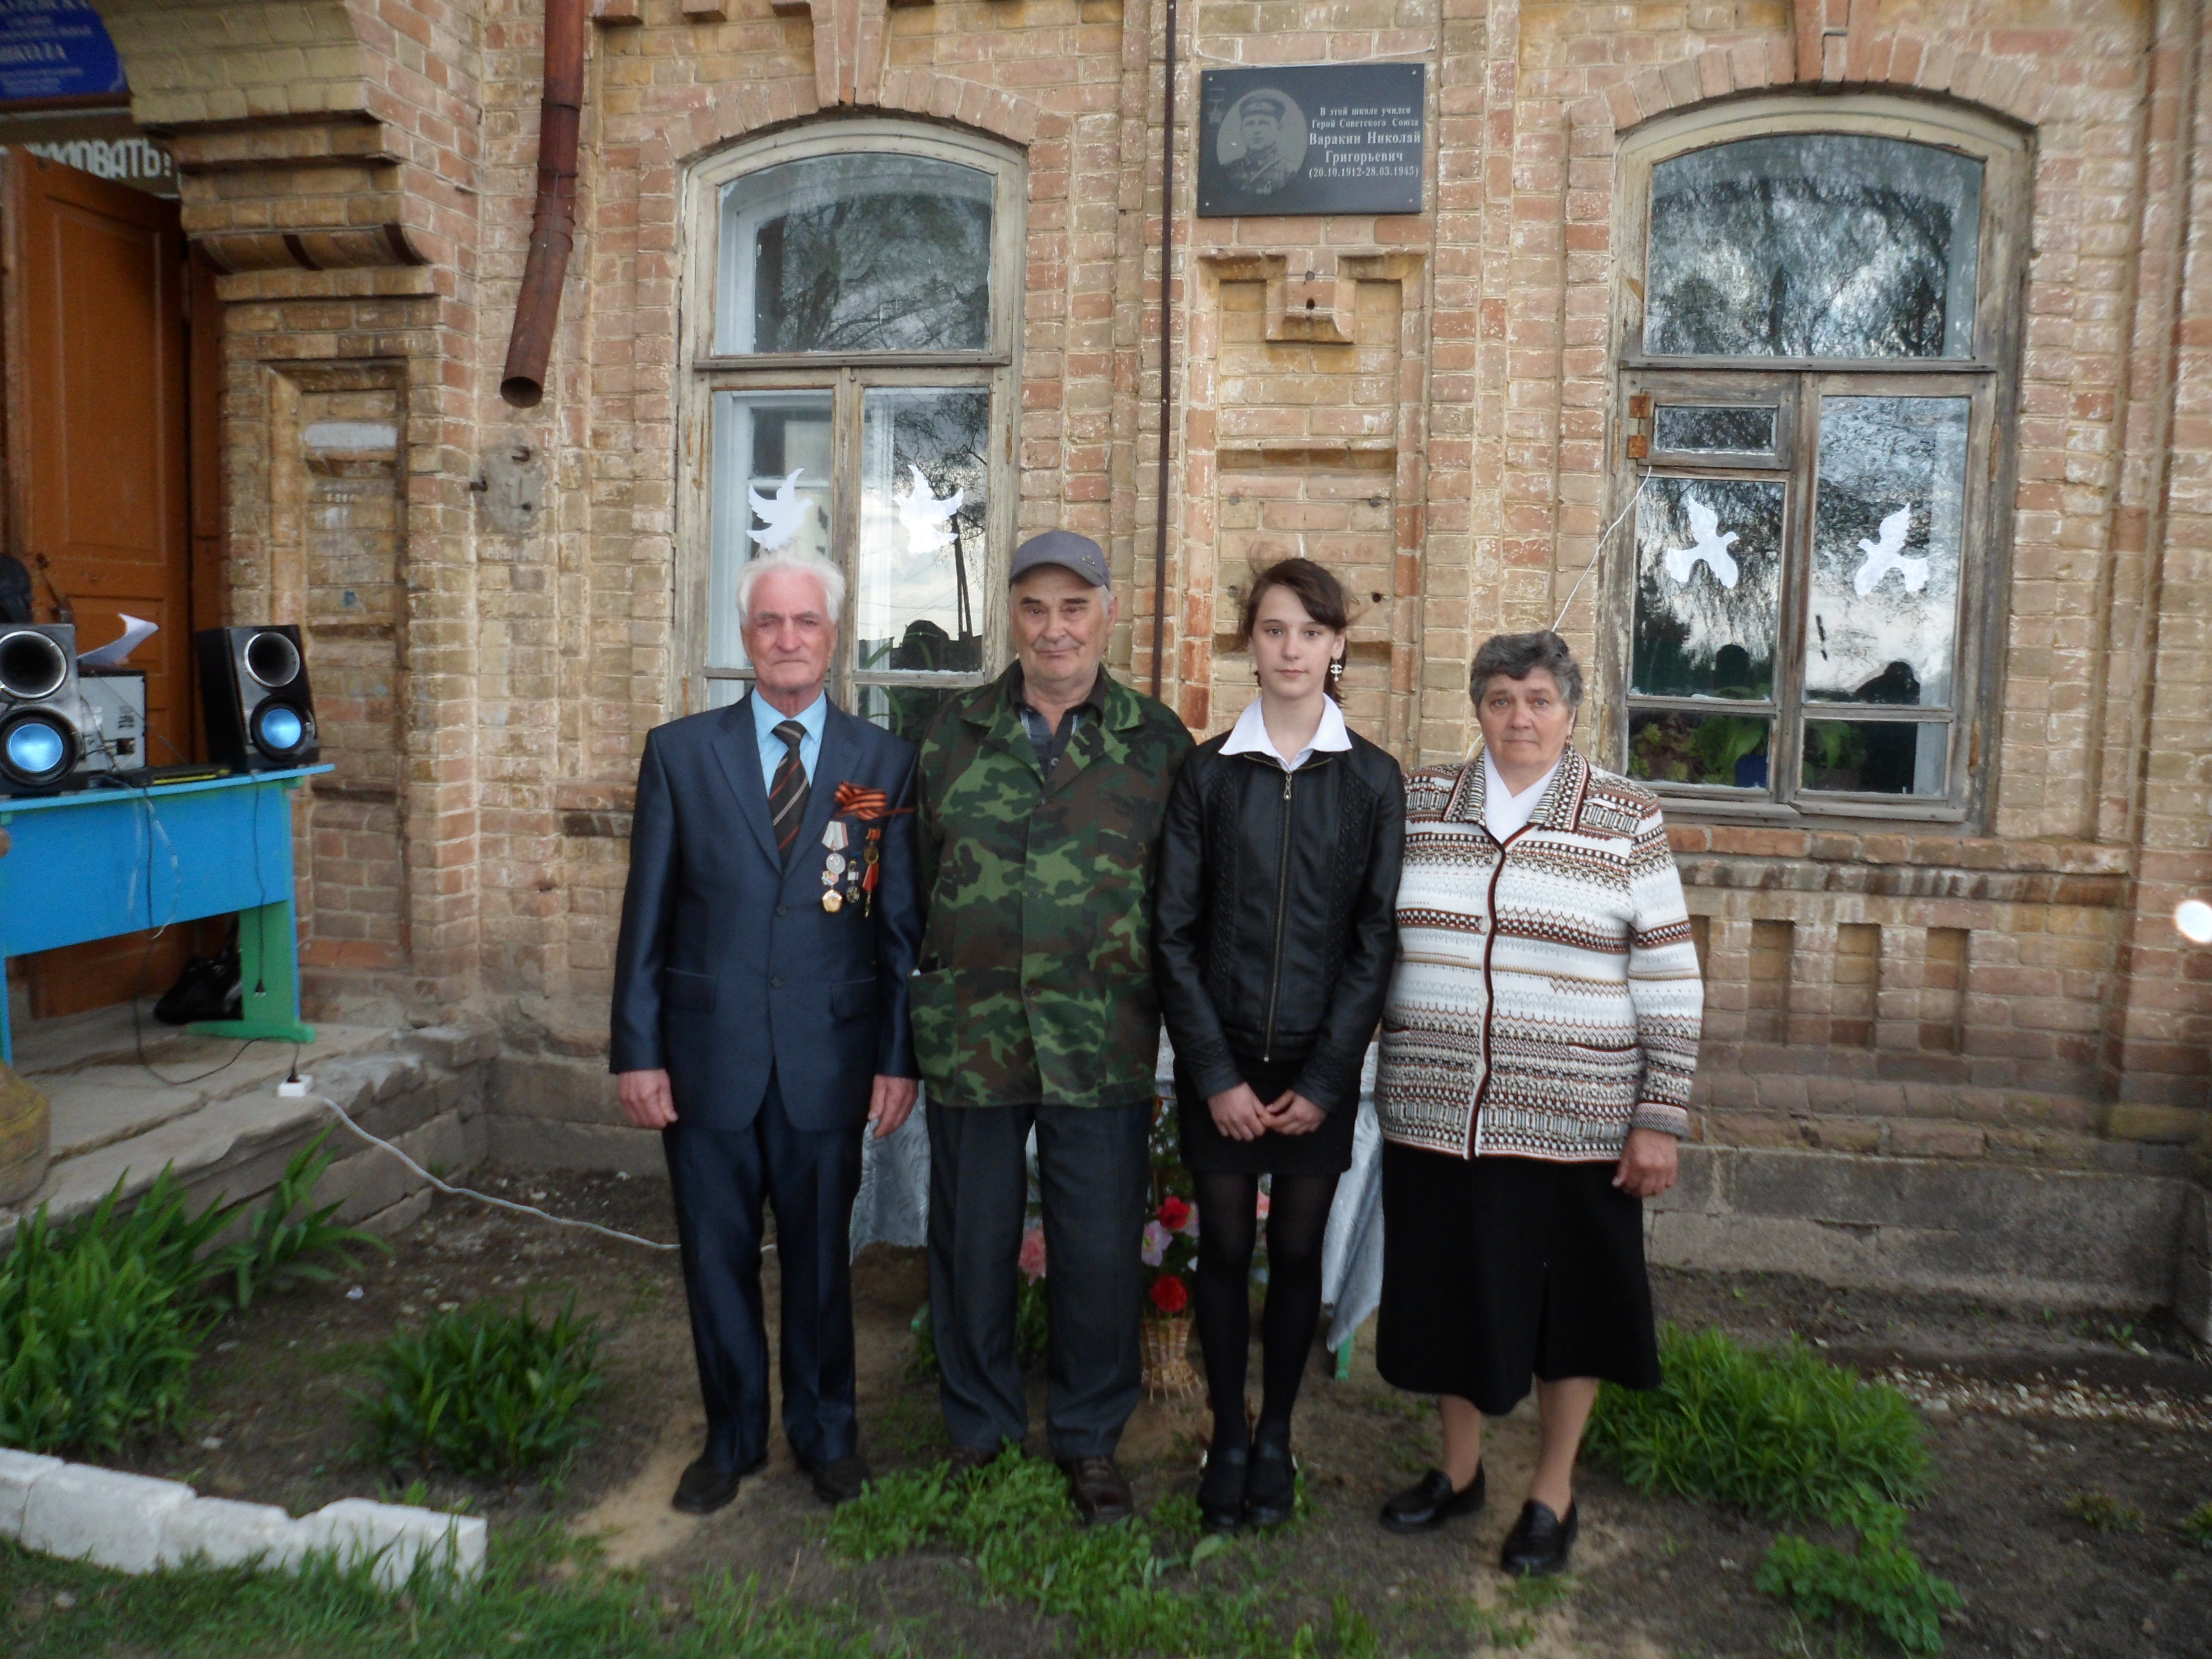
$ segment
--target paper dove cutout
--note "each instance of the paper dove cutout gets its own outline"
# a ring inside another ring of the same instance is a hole
[[[776,551],[790,544],[804,524],[812,502],[797,497],[796,486],[804,468],[793,471],[778,488],[773,499],[765,498],[749,486],[748,498],[753,514],[762,520],[767,528],[748,531],[749,537],[763,551]]]
[[[936,498],[932,486],[917,465],[908,465],[914,487],[910,494],[902,495],[894,491],[891,499],[908,538],[911,554],[932,555],[952,545],[955,538],[949,522],[964,502],[964,490],[957,489],[948,498]]]
[[[1668,574],[1678,584],[1687,585],[1699,561],[1705,562],[1716,580],[1725,588],[1733,589],[1739,578],[1738,562],[1727,548],[1740,538],[1736,532],[1717,536],[1717,514],[1694,497],[1685,495],[1683,501],[1695,539],[1692,546],[1665,550],[1664,561]]]
[[[1928,583],[1929,559],[1906,556],[1901,552],[1908,530],[1911,508],[1909,502],[1883,520],[1878,531],[1879,542],[1860,539],[1856,544],[1867,556],[1853,577],[1856,592],[1862,597],[1869,595],[1893,568],[1899,572],[1906,592],[1917,592]]]
[[[119,617],[124,631],[114,641],[79,655],[80,668],[122,668],[136,647],[158,631],[158,624],[120,612]]]

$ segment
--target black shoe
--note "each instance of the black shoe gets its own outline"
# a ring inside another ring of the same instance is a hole
[[[1209,1534],[1231,1534],[1239,1528],[1243,1511],[1249,1462],[1248,1446],[1240,1443],[1236,1445],[1219,1444],[1209,1449],[1198,1493],[1202,1529]]]
[[[719,1510],[734,1499],[744,1480],[766,1468],[767,1459],[764,1453],[749,1467],[741,1470],[726,1470],[705,1455],[692,1462],[683,1473],[672,1506],[684,1513],[703,1516]]]
[[[1516,1577],[1553,1575],[1565,1571],[1578,1528],[1577,1506],[1571,1502],[1563,1522],[1547,1504],[1532,1498],[1525,1503],[1519,1518],[1504,1542],[1499,1565],[1506,1573]]]
[[[1254,1526],[1267,1529],[1282,1525],[1292,1516],[1296,1496],[1296,1464],[1291,1450],[1287,1429],[1278,1434],[1263,1431],[1253,1442],[1244,1500],[1244,1517]]]
[[[1485,1505],[1486,1493],[1485,1466],[1479,1464],[1474,1478],[1464,1490],[1455,1491],[1447,1474],[1432,1468],[1413,1486],[1394,1495],[1383,1504],[1379,1519],[1385,1528],[1402,1534],[1438,1529],[1452,1518],[1477,1512]]]
[[[796,1457],[799,1468],[811,1477],[815,1494],[824,1503],[836,1507],[859,1497],[871,1477],[869,1469],[863,1457],[857,1454],[822,1462]]]
[[[1063,1460],[1060,1466],[1070,1482],[1070,1498],[1085,1526],[1109,1525],[1127,1520],[1133,1514],[1133,1496],[1127,1481],[1111,1456],[1092,1456]]]

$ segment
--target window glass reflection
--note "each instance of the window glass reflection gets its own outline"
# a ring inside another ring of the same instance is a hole
[[[1962,358],[1971,356],[1983,165],[1977,160],[1931,146],[1869,135],[1777,135],[1716,145],[1669,159],[1653,168],[1645,349],[1658,355],[1851,358]]]
[[[1806,789],[1919,796],[1941,796],[1947,789],[1949,726],[1942,723],[1875,722],[1818,720],[1807,721],[1802,778]]]
[[[1769,750],[1771,723],[1766,718],[1672,710],[1650,710],[1631,714],[1627,774],[1637,780],[1765,790],[1770,783]]]
[[[1638,574],[1631,688],[1635,694],[1764,699],[1772,696],[1774,647],[1778,616],[1784,487],[1780,482],[1655,477],[1645,486],[1637,508]]]
[[[707,667],[743,667],[747,663],[736,610],[736,579],[741,566],[757,553],[792,550],[830,556],[833,395],[826,392],[718,392],[714,395],[712,423],[714,463],[708,584]]]
[[[725,186],[714,350],[719,354],[981,349],[988,344],[988,295],[994,179],[982,169],[924,157],[865,153],[797,160],[746,174]]]
[[[864,394],[862,420],[860,536],[856,568],[857,667],[862,672],[977,672],[984,660],[979,615],[986,552],[989,393],[982,389],[878,388]]]
[[[1770,406],[1662,404],[1656,410],[1653,447],[1664,452],[1693,453],[1771,454],[1776,445],[1778,409]]]
[[[1970,406],[1966,398],[1824,397],[1806,628],[1806,696],[1811,700],[1948,707],[1952,696]]]

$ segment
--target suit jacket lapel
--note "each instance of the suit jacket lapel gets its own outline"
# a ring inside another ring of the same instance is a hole
[[[723,715],[719,739],[714,746],[714,755],[734,795],[740,817],[747,823],[765,855],[780,871],[782,859],[775,844],[768,805],[767,790],[762,776],[750,694]]]

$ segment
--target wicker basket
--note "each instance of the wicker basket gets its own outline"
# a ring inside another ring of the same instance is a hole
[[[9,1068],[0,1065],[0,1206],[26,1202],[40,1188],[47,1173],[51,1114],[46,1097]]]
[[[1201,1394],[1204,1384],[1187,1356],[1194,1322],[1191,1315],[1185,1313],[1166,1317],[1146,1317],[1142,1322],[1142,1380],[1146,1395],[1154,1399],[1186,1399]]]

